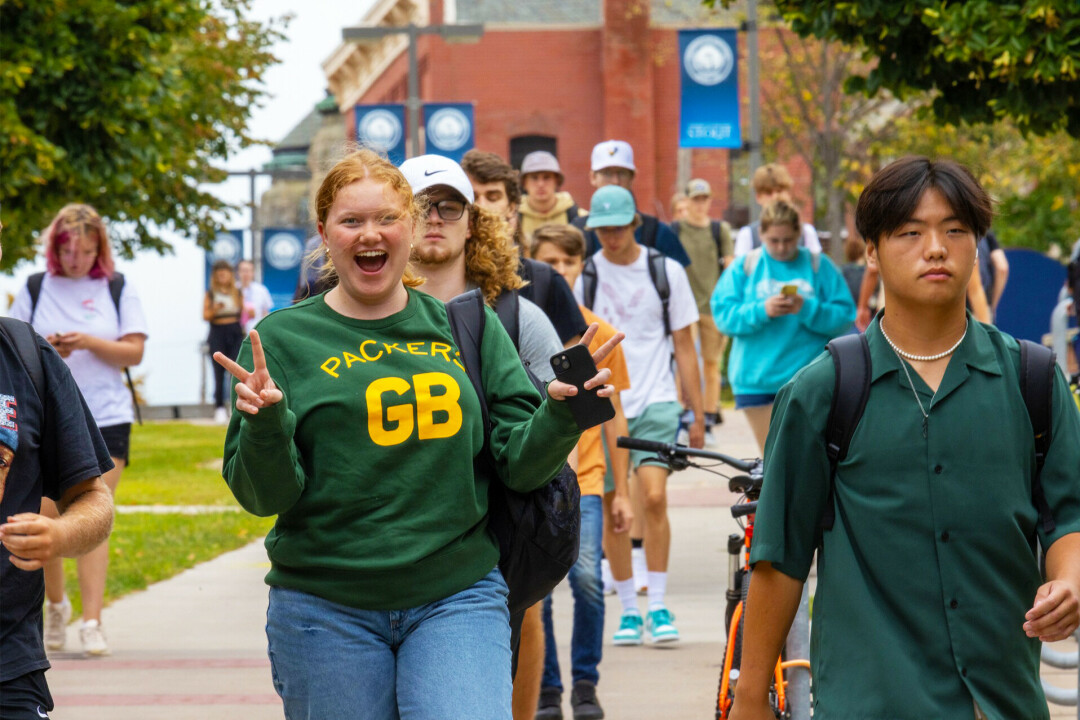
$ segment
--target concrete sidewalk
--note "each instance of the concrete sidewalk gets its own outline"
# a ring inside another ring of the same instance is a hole
[[[269,566],[260,541],[115,602],[104,610],[103,621],[113,653],[110,657],[90,660],[73,653],[54,653],[48,678],[56,703],[53,720],[144,720],[151,717],[172,720],[280,720],[284,715],[272,685],[264,629],[268,590],[262,579]],[[712,719],[724,646],[723,627],[727,568],[726,537],[737,528],[726,509],[733,499],[723,478],[695,469],[672,475],[669,491],[672,546],[668,601],[683,639],[675,647],[612,647],[609,642],[621,610],[617,598],[609,595],[599,697],[610,720]],[[741,413],[728,411],[714,449],[742,458],[757,455],[757,447]],[[554,617],[565,686],[569,686],[572,599],[565,583],[554,594]],[[1076,671],[1048,671],[1055,685],[1076,687]],[[1053,718],[1076,718],[1076,709],[1056,708]],[[68,648],[78,648],[77,632],[70,628]],[[570,719],[569,690],[564,696],[566,718]]]

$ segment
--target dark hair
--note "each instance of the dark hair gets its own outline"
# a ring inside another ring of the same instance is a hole
[[[543,243],[552,243],[567,255],[584,259],[586,250],[586,246],[584,236],[580,229],[572,225],[552,224],[544,224],[532,232],[530,240],[530,255],[534,256]]]
[[[461,165],[470,178],[482,183],[503,182],[505,190],[509,203],[516,206],[520,204],[521,195],[518,172],[496,154],[473,149],[467,152],[462,158]]]
[[[993,201],[971,172],[961,164],[947,159],[931,160],[922,156],[907,156],[890,164],[875,174],[859,197],[855,213],[856,228],[865,241],[874,243],[903,226],[911,217],[926,191],[932,189],[939,191],[959,219],[977,238],[985,235],[990,226],[993,214]]]

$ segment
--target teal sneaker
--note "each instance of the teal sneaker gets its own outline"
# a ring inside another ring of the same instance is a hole
[[[617,646],[632,646],[641,645],[643,641],[642,634],[643,620],[640,613],[632,611],[622,614],[618,631],[613,635],[613,644]]]
[[[679,641],[679,633],[673,624],[674,616],[665,606],[648,611],[646,623],[650,642],[654,644],[674,642]]]

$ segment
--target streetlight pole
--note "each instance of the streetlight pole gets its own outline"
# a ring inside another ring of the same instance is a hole
[[[762,135],[760,99],[758,32],[758,17],[756,0],[748,0],[746,29],[747,33],[749,109],[750,139],[749,146],[749,169],[751,180],[754,171],[762,165]],[[751,183],[749,203],[751,221],[756,221],[760,214],[760,208],[755,199]]]
[[[408,98],[407,103],[410,138],[409,157],[419,155],[420,139],[420,107],[418,39],[422,35],[437,35],[449,42],[477,42],[484,33],[484,24],[419,26],[411,22],[405,26],[343,27],[342,36],[345,41],[373,42],[392,35],[405,34],[408,38]]]
[[[261,281],[261,245],[256,235],[257,226],[256,211],[256,176],[268,176],[273,174],[267,171],[258,171],[254,169],[246,171],[228,171],[228,176],[249,176],[249,185],[250,199],[248,205],[251,214],[250,219],[250,229],[252,245],[252,257],[257,281]]]

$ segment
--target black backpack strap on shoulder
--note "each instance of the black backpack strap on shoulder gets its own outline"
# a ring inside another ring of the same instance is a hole
[[[1020,387],[1034,432],[1036,467],[1032,483],[1032,495],[1033,503],[1038,512],[1044,532],[1049,533],[1055,531],[1056,525],[1041,484],[1041,471],[1052,440],[1052,398],[1054,371],[1056,360],[1053,350],[1027,340],[1020,340]]]
[[[39,272],[31,275],[27,278],[27,287],[31,303],[30,323],[32,323],[33,319],[40,296],[45,272]]]
[[[30,377],[43,408],[46,404],[47,390],[41,348],[37,340],[36,334],[29,324],[12,318],[0,317],[0,331],[11,345],[19,360]]]
[[[650,248],[655,248],[658,234],[659,224],[658,219],[653,216],[642,214],[642,220],[640,240],[640,244]]]
[[[115,307],[119,324],[120,314],[120,301],[123,290],[125,279],[122,273],[116,272],[109,281],[109,286],[110,296]],[[129,367],[124,367],[123,371],[132,397],[132,401],[138,424],[142,425],[141,411],[137,399],[132,378]]]
[[[520,299],[517,290],[505,290],[497,297],[494,309],[501,323],[514,344],[515,350],[520,351],[519,303]]]
[[[490,428],[489,415],[482,380],[482,370],[481,347],[486,324],[484,301],[481,291],[477,289],[458,296],[446,303],[446,309],[453,337],[459,351],[461,360],[477,395],[481,409],[485,434],[485,441]]]
[[[650,278],[660,298],[662,306],[665,335],[671,335],[672,331],[669,312],[670,286],[667,274],[665,255],[652,248],[647,248],[648,256],[648,267]]]
[[[592,310],[594,306],[597,291],[598,279],[597,270],[592,255],[585,259],[582,272],[582,296],[583,304],[587,309]]]
[[[525,260],[522,264],[527,264],[531,266],[532,301],[538,306],[545,311],[548,306],[548,299],[552,282],[552,276],[555,271],[550,265],[532,260]]]
[[[839,463],[846,457],[853,434],[864,412],[870,392],[871,361],[868,343],[864,334],[839,336],[828,343],[827,349],[833,359],[835,371],[835,386],[825,432],[826,451],[829,459],[830,471],[827,500],[821,519],[821,531],[832,530],[835,519],[835,502],[834,493],[835,479]]]

